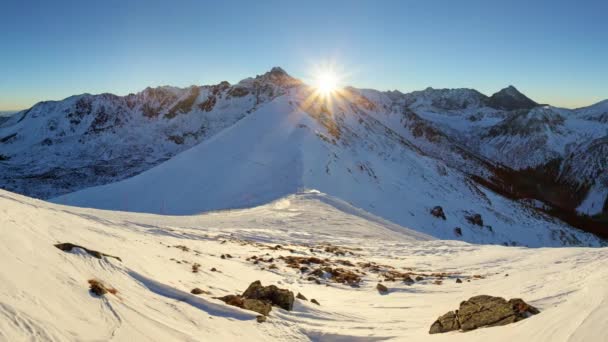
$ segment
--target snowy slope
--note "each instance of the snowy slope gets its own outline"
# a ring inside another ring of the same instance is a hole
[[[608,267],[608,250],[604,248],[547,248],[535,249],[468,244],[455,241],[436,240],[390,223],[329,196],[315,192],[298,193],[259,207],[189,216],[167,216],[95,210],[55,205],[0,190],[0,256],[3,261],[0,273],[0,341],[74,341],[78,340],[153,341],[289,341],[396,340],[419,341],[603,341],[608,333]],[[457,307],[461,301],[478,294],[521,298],[540,309],[540,314],[514,324],[462,333],[428,335],[430,324],[440,315]],[[384,281],[390,292],[381,296],[375,288],[383,272],[366,271],[359,288],[326,281],[319,285],[305,279],[298,270],[286,267],[278,256],[315,256],[331,260],[344,259],[357,263],[375,262],[383,268],[426,274],[448,272],[439,286],[431,274],[410,286],[398,281]],[[255,279],[319,300],[320,306],[298,299],[292,312],[274,307],[266,323],[256,323],[255,313],[228,306],[212,297],[241,292]],[[52,245],[59,242],[70,242],[121,257],[122,262],[109,258],[96,259],[85,253],[65,253]],[[119,293],[101,298],[89,294],[87,280],[95,278],[113,286]],[[337,256],[323,250],[328,243],[352,251],[355,255]],[[268,269],[269,263],[254,264],[246,259],[254,255],[275,259],[277,269]],[[189,293],[195,286],[211,293],[196,296]],[[199,273],[192,273],[191,266],[195,262],[201,265]],[[230,253],[232,258],[221,259],[220,254]],[[455,278],[464,279],[457,285]]]
[[[474,183],[463,173],[449,167],[443,162],[427,156],[397,133],[392,131],[377,118],[373,107],[355,93],[349,93],[333,102],[311,101],[311,89],[298,87],[260,107],[239,122],[210,139],[139,175],[116,183],[90,188],[52,199],[57,203],[105,209],[168,214],[191,214],[212,210],[255,206],[296,192],[303,188],[316,189],[349,202],[358,207],[396,223],[439,238],[464,240],[469,242],[535,246],[590,245],[596,246],[602,243],[596,237],[574,229],[526,205],[508,200]],[[446,220],[430,215],[431,208],[438,205],[443,207]],[[477,214],[481,215],[483,223],[476,225],[466,218]]]

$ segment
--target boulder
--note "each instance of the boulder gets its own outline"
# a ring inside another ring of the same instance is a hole
[[[438,218],[443,218],[441,219],[446,220],[446,217],[443,210],[441,206],[436,206],[432,208],[430,212],[431,214],[432,215]]]
[[[271,310],[273,306],[269,303],[261,300],[255,299],[244,299],[243,302],[243,307],[244,309],[257,312],[265,316],[267,316]]]
[[[269,302],[284,309],[289,311],[293,309],[294,297],[294,293],[286,289],[281,289],[273,285],[267,286],[263,286],[259,280],[250,284],[249,286],[242,295],[243,298],[253,299],[257,299]]]
[[[299,293],[298,293],[296,297],[298,299],[307,301],[307,299],[303,294]]]
[[[473,297],[466,301],[461,302],[459,310],[449,312],[438,318],[431,326],[429,333],[431,334],[457,330],[467,331],[476,329],[480,327],[489,327],[510,324],[539,313],[538,309],[526,303],[521,299],[512,299],[508,301],[503,298],[483,295]]]

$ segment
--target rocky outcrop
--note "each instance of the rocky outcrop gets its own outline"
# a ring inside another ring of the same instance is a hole
[[[229,295],[222,297],[216,297],[229,305],[236,306],[247,310],[254,311],[266,316],[271,311],[273,304],[287,310],[292,310],[294,301],[294,293],[286,289],[281,289],[273,285],[267,286],[263,286],[259,280],[252,283],[242,295]]]
[[[509,110],[526,109],[530,109],[538,106],[538,103],[530,99],[520,92],[513,86],[509,86],[492,95],[487,102],[488,106],[497,109]]]
[[[538,309],[526,303],[521,299],[512,299],[508,301],[503,298],[483,295],[473,297],[466,301],[461,302],[459,310],[451,311],[439,317],[430,327],[429,334],[442,333],[457,330],[467,331],[476,329],[482,327],[488,327],[504,325],[519,321],[539,313]]]
[[[252,283],[242,295],[242,297],[250,299],[256,299],[265,301],[269,302],[273,305],[278,306],[286,310],[293,310],[294,296],[293,292],[286,289],[280,289],[274,285],[266,286],[262,286],[261,281],[256,281]]]

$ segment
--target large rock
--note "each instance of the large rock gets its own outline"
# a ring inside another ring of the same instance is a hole
[[[226,304],[238,307],[259,313],[263,315],[268,315],[272,308],[272,306],[270,303],[263,300],[243,298],[242,296],[234,295],[229,295],[222,297],[216,297],[226,303]]]
[[[466,301],[461,302],[459,310],[449,312],[440,317],[432,324],[429,332],[430,334],[446,332],[456,330],[468,331],[476,329],[480,327],[487,327],[504,325],[516,322],[535,314],[539,314],[539,310],[519,299],[512,299],[508,301],[503,298],[483,295],[473,297]]]
[[[460,326],[456,312],[450,311],[437,319],[432,325],[429,332],[430,334],[448,332],[448,331],[459,330]]]
[[[252,283],[242,295],[243,298],[263,300],[263,301],[267,301],[286,310],[292,310],[294,301],[294,295],[291,291],[284,289],[279,288],[274,285],[267,286],[263,286],[259,280]]]

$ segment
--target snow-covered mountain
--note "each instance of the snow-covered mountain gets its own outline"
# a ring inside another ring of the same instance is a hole
[[[287,89],[299,83],[277,68],[263,75],[231,85],[226,82],[210,86],[194,86],[182,89],[171,87],[148,88],[139,93],[120,97],[110,94],[73,96],[62,101],[42,102],[27,110],[14,115],[0,126],[0,185],[5,189],[41,198],[47,198],[94,185],[105,184],[138,174],[156,165],[210,137],[233,124],[262,104],[285,93]]]
[[[56,205],[0,190],[0,259],[0,341],[15,341],[374,341],[384,340],[415,341],[603,341],[608,333],[607,248],[532,248],[472,245],[458,241],[437,240],[391,223],[330,196],[316,192],[297,193],[259,207],[189,216],[167,216],[105,211]],[[540,310],[539,314],[512,324],[463,332],[429,335],[429,326],[442,314],[457,307],[461,301],[480,294],[522,299]],[[216,298],[241,292],[256,280],[299,294],[290,312],[274,306],[263,324],[255,322],[257,313],[228,305]],[[55,247],[59,243],[71,243],[120,258],[90,255],[79,247],[66,252]],[[318,260],[325,265],[311,264],[300,269],[291,267],[286,258]],[[352,286],[341,282],[330,273],[317,270],[322,268],[355,276]],[[91,293],[88,281],[96,281],[112,291],[100,297]],[[381,294],[376,288],[380,282],[387,291]],[[413,279],[405,283],[403,276]]]
[[[237,83],[181,89],[163,87],[124,97],[84,95],[49,104],[43,103],[17,115],[0,127],[1,181],[5,189],[48,198],[65,193],[54,202],[109,209],[171,214],[189,214],[203,211],[259,205],[304,189],[318,189],[386,219],[437,237],[475,242],[540,246],[601,244],[597,238],[574,229],[554,217],[606,237],[601,216],[606,214],[607,191],[605,141],[608,125],[596,119],[604,106],[598,105],[574,111],[536,104],[511,86],[489,97],[471,89],[428,89],[407,94],[347,88],[326,99],[278,67],[263,75]],[[599,217],[589,218],[574,215],[576,209]],[[430,215],[436,205],[442,208],[443,215]]]

